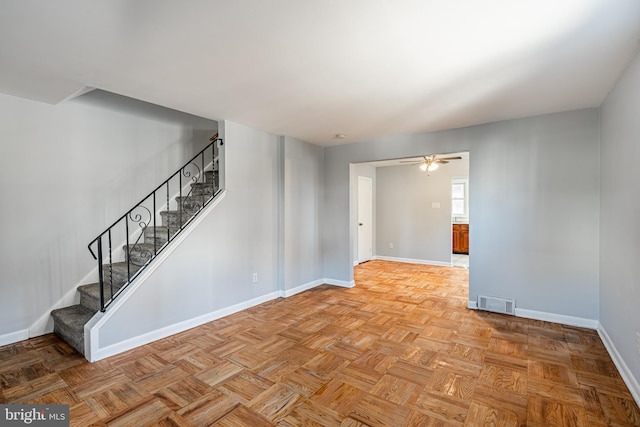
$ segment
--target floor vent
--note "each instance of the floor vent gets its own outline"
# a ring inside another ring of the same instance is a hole
[[[478,309],[499,313],[515,315],[515,300],[503,298],[484,296],[478,295]]]

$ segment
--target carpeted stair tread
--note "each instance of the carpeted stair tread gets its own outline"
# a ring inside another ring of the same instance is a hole
[[[84,326],[92,317],[96,312],[82,305],[74,305],[54,310],[51,313],[54,320],[54,332],[61,337],[76,350],[84,355]]]
[[[184,212],[190,215],[193,215],[202,208],[204,204],[210,197],[202,195],[200,196],[179,196],[175,198],[177,205],[181,207]]]
[[[196,183],[192,183],[191,186],[193,188],[201,188],[205,187],[209,188],[214,186],[215,184],[212,182],[194,182]]]
[[[79,304],[57,309],[52,311],[52,316],[63,322],[67,327],[73,330],[82,331],[84,330],[84,326],[93,316],[95,312],[84,306]]]
[[[149,249],[153,250],[154,246],[153,243],[144,243],[138,242],[140,243],[133,243],[129,244],[129,247],[132,248],[139,248],[147,250]],[[127,245],[124,245],[122,249],[127,250]]]
[[[120,287],[127,282],[128,278],[127,271],[127,262],[114,262],[112,265],[112,269],[109,268],[109,264],[103,264],[103,274],[104,282],[106,286],[112,285],[115,287]],[[136,265],[132,262],[129,266],[129,271],[132,278],[138,270],[140,270],[141,266]],[[112,281],[110,280],[112,277]]]
[[[181,222],[182,225],[186,224],[193,215],[186,211],[173,210],[161,211],[160,213],[163,225],[168,225],[171,227],[177,227]]]
[[[100,296],[100,284],[98,283],[91,283],[93,284],[82,285],[77,288],[79,292],[92,297],[99,298]],[[105,298],[108,291],[109,287],[107,286],[105,289]],[[119,289],[119,287],[116,288]]]
[[[193,196],[200,196],[204,194],[206,196],[212,196],[215,192],[216,184],[211,182],[199,182],[197,183],[192,183],[191,186]]]
[[[158,236],[165,236],[166,238],[167,233],[167,229],[168,227],[169,231],[170,235],[172,235],[176,233],[176,232],[180,230],[180,228],[176,226],[172,226],[166,227],[168,226],[164,225],[160,226],[160,225],[155,227],[155,235]],[[150,238],[154,236],[154,231],[153,227],[148,227],[144,232],[145,238],[150,237]]]
[[[204,176],[205,174],[205,182],[215,184],[219,175],[219,173],[220,172],[216,171],[208,170],[210,171],[205,171]]]
[[[162,216],[178,216],[182,215],[183,217],[187,217],[192,215],[187,212],[183,210],[164,210],[166,211],[161,211],[160,214]],[[169,225],[170,228],[173,228],[177,226]],[[164,223],[163,226],[165,225]]]
[[[124,262],[114,262],[112,265],[112,269],[115,271],[125,273],[127,272],[127,262],[122,261]],[[140,266],[136,266],[135,264],[130,264],[130,269],[131,275],[132,275],[140,269]],[[109,268],[109,264],[105,264],[103,267],[103,273],[104,271],[105,275]]]
[[[80,304],[96,312],[101,309],[100,300],[100,287],[99,283],[90,284],[79,286],[77,289],[80,294]],[[106,304],[111,298],[111,286],[105,286],[104,299]],[[121,288],[117,286],[114,286],[113,289],[115,295]]]
[[[139,266],[141,266],[147,263],[154,256],[158,246],[151,243],[140,243],[130,244],[129,246],[125,245],[123,247],[125,254],[125,260],[130,259],[132,264]]]
[[[148,227],[144,232],[144,236],[145,242],[150,242],[151,245],[154,239],[155,239],[157,243],[157,248],[158,250],[172,237],[180,230],[180,227],[174,226],[169,227],[165,226],[156,226],[154,235],[154,227]],[[171,235],[167,236],[167,227],[170,234]]]
[[[211,196],[201,195],[190,195],[186,196],[176,196],[175,199],[178,206],[182,205],[185,202],[193,201],[194,202],[201,203],[208,200]]]

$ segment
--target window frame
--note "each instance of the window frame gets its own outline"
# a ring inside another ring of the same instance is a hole
[[[469,188],[469,177],[453,177],[451,181],[451,214],[452,220],[459,219],[464,219],[468,220],[469,214],[469,204],[468,200]],[[454,203],[463,199],[463,214],[454,214]],[[463,197],[454,197],[454,185],[463,185]]]

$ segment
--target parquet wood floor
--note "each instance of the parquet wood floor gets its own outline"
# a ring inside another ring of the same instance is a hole
[[[72,426],[322,426],[545,426],[619,426],[640,425],[640,412],[595,331],[483,312],[468,310],[467,269],[371,261],[355,268],[356,288],[350,289],[322,286],[286,299],[275,300],[91,365],[53,334],[0,348],[0,403],[69,403]]]

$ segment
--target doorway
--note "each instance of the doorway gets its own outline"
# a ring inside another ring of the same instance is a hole
[[[372,179],[364,176],[358,176],[358,185],[357,212],[358,228],[357,259],[358,263],[362,263],[371,260],[373,256],[372,244],[373,240],[373,227],[372,223],[373,217],[373,204]]]
[[[452,253],[451,262],[452,266],[468,268],[469,264],[469,176],[453,176],[451,182],[451,203],[452,239]]]

